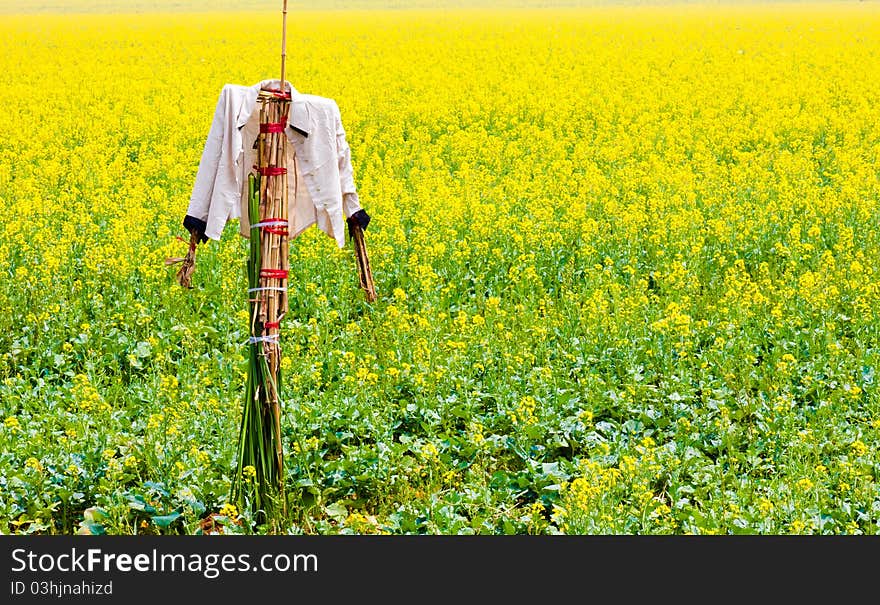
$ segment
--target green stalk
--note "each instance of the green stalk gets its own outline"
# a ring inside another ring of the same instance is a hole
[[[246,503],[243,482],[243,469],[250,465],[257,471],[254,480],[254,489],[250,495],[252,499],[251,504],[256,510],[264,508],[265,480],[267,468],[263,454],[264,448],[263,434],[265,429],[261,403],[264,379],[260,366],[260,346],[256,343],[249,343],[248,348],[249,354],[247,384],[241,422],[238,449],[238,463],[229,500],[239,503],[243,509]],[[247,263],[248,289],[259,287],[260,245],[259,236],[249,238],[249,255]],[[252,174],[248,176],[248,191],[249,213],[252,222],[259,221],[259,176]],[[249,334],[256,337],[255,318],[259,310],[259,303],[250,301],[249,293]]]

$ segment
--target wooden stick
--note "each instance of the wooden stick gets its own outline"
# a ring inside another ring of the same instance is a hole
[[[277,176],[268,176],[270,183],[267,193],[266,210],[262,220],[277,217],[275,210],[275,198],[277,186]],[[271,233],[264,231],[263,240],[263,250],[267,261],[263,263],[264,268],[275,268],[277,265],[273,257],[272,242],[275,236]],[[277,143],[278,133],[270,133],[269,138],[269,150],[268,167],[277,167]],[[274,302],[276,291],[266,291],[267,298],[266,321],[271,322],[275,321],[274,314]],[[269,123],[277,122],[277,103],[269,101]],[[269,366],[274,377],[275,371],[273,360],[274,356],[270,352]],[[268,278],[265,286],[275,287],[274,279]],[[275,347],[269,347],[270,351]]]
[[[282,41],[281,64],[281,70],[280,89],[283,94],[285,91],[285,74],[286,52],[287,11],[287,0],[284,0],[283,5]]]
[[[290,268],[289,257],[289,245],[290,231],[293,225],[289,225],[289,203],[288,180],[288,173],[285,173],[282,178],[282,204],[280,216],[288,222],[288,235],[282,239],[281,254],[281,268],[288,271],[288,278],[285,283],[289,287],[289,272]],[[285,134],[284,149],[285,165],[288,166],[288,171],[294,170],[294,179],[296,179],[296,174],[295,155],[293,162],[287,152],[288,147]],[[281,309],[279,320],[285,316],[289,306],[289,291],[282,292],[281,303]],[[283,119],[284,123],[287,124],[290,104],[286,104]]]
[[[377,299],[372,273],[366,247],[363,229],[354,221],[350,221],[349,226],[354,243],[357,262],[360,286],[364,290],[367,302],[375,302]]]
[[[277,470],[277,487],[283,514],[286,515],[286,498],[284,492],[283,461],[283,446],[281,432],[281,409],[279,375],[281,356],[280,344],[276,342],[266,342],[265,350],[270,376],[266,401],[271,418],[275,444],[275,459]],[[286,174],[267,175],[268,182],[265,192],[265,204],[261,219],[276,218],[287,219]],[[262,267],[269,269],[283,269],[289,266],[286,257],[288,236],[261,229],[261,248],[264,253]],[[260,164],[268,167],[287,168],[287,136],[282,132],[268,134],[265,161]],[[278,323],[283,316],[287,297],[283,292],[268,290],[266,299],[264,323],[269,322]],[[276,96],[265,95],[265,104],[267,108],[267,121],[277,123],[286,121],[290,102]],[[284,287],[288,280],[284,278],[264,278],[262,286],[270,287]],[[264,335],[279,335],[279,328],[264,328]]]
[[[251,225],[265,222],[269,219],[282,219],[277,227],[253,229],[248,236],[260,238],[252,243],[254,252],[260,251],[260,266],[253,269],[259,273],[254,280],[260,292],[252,298],[251,336],[261,337],[260,346],[251,349],[257,357],[260,370],[252,369],[260,384],[253,385],[253,402],[257,402],[260,470],[262,479],[260,485],[269,487],[263,480],[271,478],[271,487],[280,502],[273,498],[275,511],[279,508],[283,517],[287,516],[287,500],[284,487],[284,462],[281,426],[280,369],[281,361],[281,348],[277,339],[280,334],[279,323],[288,309],[288,293],[277,289],[287,287],[288,280],[270,272],[271,277],[262,273],[262,269],[289,270],[289,232],[286,236],[281,230],[288,219],[288,182],[286,172],[266,169],[271,168],[286,168],[289,163],[287,138],[284,132],[271,132],[261,127],[257,147],[258,159],[257,164],[260,172],[258,200],[254,199],[253,209],[249,208],[249,221]],[[286,124],[289,115],[290,97],[285,88],[286,30],[287,0],[283,0],[282,67],[280,91],[260,90],[258,97],[260,104],[260,124]],[[268,451],[263,444],[266,438],[274,441],[274,451]],[[276,531],[281,526],[277,518],[272,521]]]

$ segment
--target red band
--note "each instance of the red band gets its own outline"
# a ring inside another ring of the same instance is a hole
[[[260,274],[261,277],[281,279],[286,279],[288,276],[288,270],[278,269],[261,269]]]
[[[286,228],[279,227],[265,226],[260,228],[267,233],[275,234],[281,236],[287,236],[290,234]]]
[[[260,123],[260,133],[282,133],[285,129],[285,123]]]
[[[259,167],[258,170],[261,175],[266,176],[275,176],[282,175],[287,173],[287,167]]]
[[[267,329],[279,329],[280,327],[280,322],[276,321],[277,322],[267,322],[264,324],[264,328]]]

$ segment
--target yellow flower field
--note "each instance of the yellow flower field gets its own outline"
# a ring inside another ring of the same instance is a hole
[[[362,203],[373,218],[366,236],[380,300],[368,305],[359,289],[353,254],[314,228],[292,243],[291,310],[283,325],[286,475],[292,533],[879,533],[880,529],[880,402],[877,397],[880,212],[880,8],[871,2],[726,6],[372,10],[362,1],[356,9],[291,11],[288,77],[299,91],[334,98],[342,111]],[[18,15],[13,2],[0,5],[0,99],[6,131],[0,146],[0,397],[0,529],[5,533],[199,533],[210,514],[225,532],[264,532],[228,500],[244,386],[247,327],[244,238],[229,224],[222,240],[200,247],[192,291],[180,289],[163,259],[185,253],[183,218],[218,93],[225,83],[250,84],[279,75],[280,13],[255,2],[245,12],[205,12],[206,2],[170,12],[105,13],[67,0],[48,10]]]

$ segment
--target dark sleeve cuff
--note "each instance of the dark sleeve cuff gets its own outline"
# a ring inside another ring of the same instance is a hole
[[[347,221],[349,225],[349,232],[351,232],[351,226],[355,224],[361,227],[362,231],[366,231],[368,225],[371,220],[371,218],[365,210],[361,209],[356,212],[349,217],[348,217]]]
[[[199,237],[199,243],[203,243],[208,239],[205,233],[207,226],[206,221],[198,219],[190,215],[186,215],[182,225],[191,233],[197,233]]]

